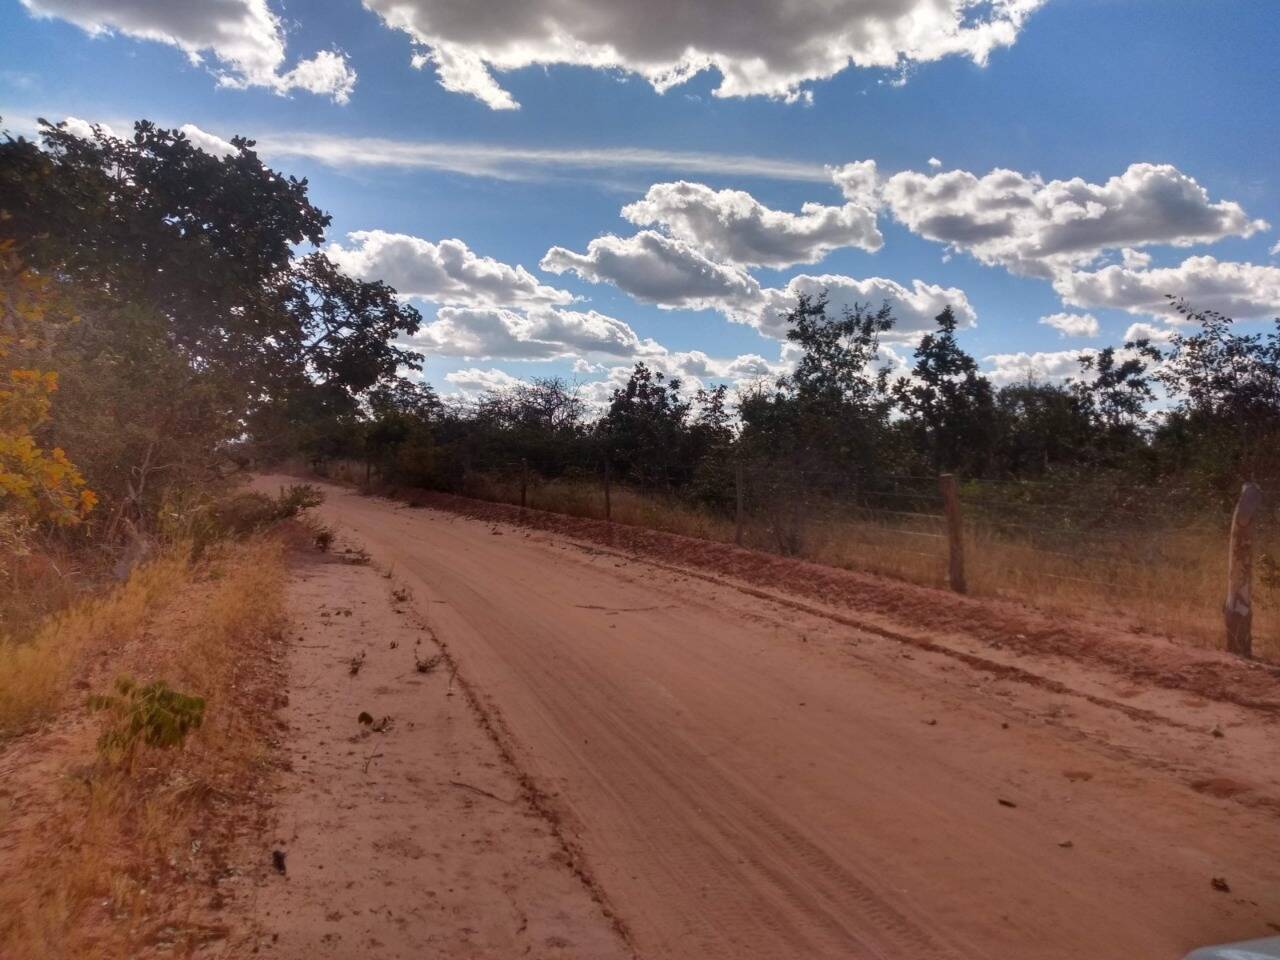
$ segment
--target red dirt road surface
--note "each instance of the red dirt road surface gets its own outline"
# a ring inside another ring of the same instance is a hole
[[[329,486],[320,514],[412,588],[416,608],[452,659],[639,956],[646,958],[991,958],[995,960],[1176,958],[1199,944],[1269,935],[1280,926],[1280,762],[1276,674],[1156,640],[1053,629],[1038,649],[1035,615],[837,571],[806,575],[806,565],[742,554],[741,579],[707,567],[679,537],[639,552],[587,542],[600,531],[583,520],[582,539],[570,539],[571,521],[514,523],[515,511],[443,498],[424,509]],[[750,575],[761,564],[776,572],[772,585]],[[265,488],[297,481],[274,477],[258,481]]]

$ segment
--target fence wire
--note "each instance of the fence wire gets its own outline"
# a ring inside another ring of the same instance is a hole
[[[969,592],[1034,601],[1062,600],[1112,621],[1194,636],[1207,645],[1219,645],[1232,503],[1192,491],[1098,482],[962,480],[958,484],[960,541]],[[730,463],[677,484],[628,482],[611,475],[603,458],[550,478],[515,460],[468,478],[464,493],[536,508],[653,527],[937,586],[947,586],[951,552],[948,519],[938,477],[790,468],[758,463]],[[1255,530],[1255,642],[1264,656],[1280,657],[1280,537],[1278,480],[1262,484],[1266,500]]]

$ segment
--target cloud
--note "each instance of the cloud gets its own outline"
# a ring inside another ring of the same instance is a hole
[[[194,146],[214,156],[223,157],[237,152],[234,146],[227,140],[205,131],[193,124],[187,122],[178,129]],[[65,116],[61,124],[68,132],[82,139],[92,139],[94,124],[78,117]],[[100,122],[96,124],[107,136],[118,138],[120,134],[109,124]],[[33,132],[38,132],[38,126],[32,125]]]
[[[285,54],[284,25],[263,0],[209,0],[205,2],[176,2],[172,0],[20,0],[34,16],[63,19],[96,36],[118,32],[134,38],[165,43],[180,48],[194,65],[201,63],[208,52],[220,63],[213,71],[220,85],[232,88],[265,87],[281,94],[297,89],[330,96],[335,102],[347,103],[357,77],[342,53],[324,50],[284,72]]]
[[[1058,382],[1080,375],[1079,357],[1097,352],[1091,349],[1040,352],[1023,352],[994,354],[983,358],[987,366],[984,372],[995,385],[1000,386],[1030,380],[1041,382]]]
[[[681,395],[691,399],[700,388],[708,387],[711,381],[728,382],[740,388],[787,372],[794,365],[786,357],[774,363],[757,354],[745,354],[732,357],[712,357],[700,351],[673,352],[658,348],[656,352],[639,358],[651,369],[668,377],[681,379]],[[613,391],[625,386],[634,368],[634,362],[609,365],[596,365],[579,358],[573,365],[574,373],[603,375],[597,379],[578,384],[575,392],[593,414],[601,414],[608,407]],[[454,395],[461,399],[473,399],[482,393],[506,389],[524,383],[523,379],[498,368],[469,368],[446,374],[444,379],[458,390]]]
[[[1074,314],[1062,312],[1042,317],[1037,323],[1051,327],[1058,331],[1060,336],[1095,337],[1099,335],[1100,329],[1098,320],[1091,314]]]
[[[469,396],[511,388],[525,381],[502,370],[494,368],[488,369],[468,368],[447,373],[444,377],[445,381],[457,388],[460,395]]]
[[[430,64],[435,66],[441,87],[451,92],[472,95],[494,110],[515,110],[520,106],[509,93],[500,87],[479,55],[461,46],[440,44],[427,53],[416,53],[411,61],[414,68],[421,69]]]
[[[800,16],[792,6],[763,0],[704,0],[692,4],[679,0],[636,3],[629,0],[495,0],[482,4],[440,0],[363,0],[366,7],[380,15],[388,27],[407,33],[415,46],[414,66],[433,65],[445,89],[471,95],[493,109],[512,109],[518,106],[493,73],[553,63],[621,70],[644,77],[659,93],[684,83],[702,71],[716,69],[721,77],[714,94],[720,97],[760,95],[790,100],[808,99],[805,83],[833,76],[849,67],[902,68],[909,64],[962,55],[982,65],[995,49],[1013,44],[1028,17],[1045,0],[838,0],[806,7]]]
[[[744,354],[732,357],[712,357],[701,351],[661,351],[640,358],[649,368],[670,378],[680,378],[682,395],[690,399],[713,382],[726,382],[740,389],[789,372],[794,366],[794,359],[783,344],[779,361],[771,361],[758,354]],[[602,412],[608,405],[613,391],[626,385],[635,364],[620,364],[603,368],[604,378],[583,384],[579,395],[596,412]]]
[[[1195,256],[1175,267],[1141,270],[1114,265],[1092,272],[1071,272],[1056,278],[1053,286],[1065,303],[1079,307],[1104,307],[1124,310],[1130,313],[1170,316],[1176,315],[1166,297],[1170,295],[1184,298],[1197,309],[1213,309],[1240,319],[1263,317],[1280,313],[1280,267],[1236,262],[1222,262],[1211,256]]]
[[[557,171],[669,170],[687,174],[705,174],[826,183],[831,177],[821,164],[753,156],[629,147],[584,148],[532,148],[513,145],[404,140],[292,132],[258,135],[258,152],[274,158],[306,158],[337,168],[384,167],[445,170],[467,175],[511,179],[526,179]]]
[[[1125,247],[1121,251],[1122,263],[1125,268],[1135,270],[1145,269],[1150,266],[1153,258],[1150,254]]]
[[[527,269],[475,254],[462,240],[450,239],[433,242],[409,235],[373,230],[347,234],[348,246],[332,243],[324,251],[342,269],[350,275],[369,280],[384,280],[400,294],[444,304],[476,307],[538,307],[570,304],[575,299],[571,293],[540,283]]]
[[[223,157],[237,153],[236,149],[230,142],[203,130],[193,124],[187,123],[179,129],[195,147],[214,156]]]
[[[937,169],[942,167],[942,161],[936,157],[930,157],[927,162],[928,166],[933,169]]]
[[[936,316],[947,306],[951,306],[962,328],[976,324],[976,313],[963,291],[914,280],[910,289],[891,279],[874,277],[861,280],[841,275],[801,275],[791,279],[784,288],[765,289],[758,301],[746,308],[730,309],[730,319],[755,326],[765,335],[781,339],[786,337],[785,315],[795,306],[799,294],[815,296],[825,291],[829,299],[828,314],[838,316],[843,309],[859,304],[877,309],[887,300],[896,321],[895,327],[885,336],[885,340],[912,340],[921,332],[933,329]]]
[[[715,190],[705,185],[683,181],[652,185],[643,199],[621,209],[622,217],[639,226],[661,226],[674,238],[690,243],[713,259],[736,265],[782,267],[821,260],[831,250],[850,246],[876,252],[884,243],[872,208],[853,202],[837,207],[806,202],[798,214],[770,209],[742,190]]]
[[[840,189],[846,199],[864,206],[874,209],[881,205],[880,193],[881,189],[879,172],[875,160],[866,160],[848,163],[838,167],[826,167],[831,179]]]
[[[94,136],[94,123],[72,116],[66,116],[61,123],[69,133],[81,139],[92,140]],[[117,133],[111,125],[104,123],[96,124],[106,136],[116,137]]]
[[[350,66],[342,52],[334,50],[324,50],[309,59],[300,61],[295,67],[278,79],[278,86],[282,92],[298,88],[315,94],[328,95],[337,103],[344,104],[348,102],[354,89],[357,78],[356,72]]]
[[[1105,250],[1154,244],[1184,246],[1236,236],[1246,237],[1268,226],[1263,220],[1251,220],[1237,202],[1211,200],[1208,192],[1189,176],[1172,166],[1137,162],[1102,185],[1080,179],[1044,181],[1039,177],[999,168],[981,177],[963,170],[932,174],[904,170],[881,183],[881,198],[897,220],[921,236],[948,244],[951,249],[968,252],[984,264],[1001,265],[1016,273],[1047,277],[1094,262]]]
[[[585,253],[577,253],[562,247],[552,247],[540,262],[540,268],[559,274],[571,271],[589,282],[613,284],[636,299],[668,309],[686,308],[691,309],[721,308],[729,304],[741,304],[757,299],[760,291],[759,283],[739,268],[711,260],[691,244],[646,229],[629,238],[607,235],[591,240]]]
[[[1175,331],[1168,327],[1159,327],[1148,323],[1138,322],[1130,325],[1125,332],[1124,339],[1127,342],[1146,339],[1155,343],[1165,343],[1170,341],[1174,335]]]
[[[662,351],[652,340],[642,340],[627,323],[593,311],[582,312],[542,308],[523,313],[504,309],[442,307],[434,320],[424,325],[413,339],[414,345],[436,354],[477,359],[546,359],[587,354],[627,358]]]
[[[584,255],[555,246],[539,263],[542,269],[558,273],[571,271],[591,282],[609,282],[638,300],[667,309],[716,309],[732,321],[754,326],[765,336],[784,339],[787,331],[785,318],[802,293],[815,297],[825,291],[834,314],[860,303],[875,308],[887,301],[898,323],[885,339],[909,340],[934,326],[934,319],[948,304],[954,309],[961,327],[974,325],[977,315],[963,291],[914,280],[910,288],[887,278],[858,279],[842,275],[798,275],[781,288],[761,288],[759,281],[739,267],[711,260],[689,243],[651,231],[643,231],[628,239],[609,235],[592,240]]]

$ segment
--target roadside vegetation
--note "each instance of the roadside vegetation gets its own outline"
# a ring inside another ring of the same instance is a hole
[[[389,285],[345,276],[322,252],[329,216],[311,202],[307,183],[267,168],[244,138],[224,157],[203,152],[178,131],[140,121],[127,139],[45,124],[37,141],[0,135],[0,760],[38,780],[37,802],[26,802],[0,872],[0,957],[130,957],[153,951],[183,955],[226,933],[198,907],[221,876],[216,851],[229,809],[250,817],[264,792],[272,719],[282,686],[278,668],[288,541],[327,546],[332,534],[298,520],[320,495],[304,484],[270,497],[237,489],[251,468],[289,461],[377,489],[427,489],[622,522],[939,584],[942,577],[938,473],[958,474],[975,555],[972,590],[1114,610],[1214,643],[1225,563],[1224,530],[1241,481],[1256,480],[1269,495],[1261,532],[1259,648],[1280,653],[1280,541],[1274,521],[1280,487],[1280,331],[1240,333],[1229,318],[1176,303],[1185,323],[1167,344],[1140,341],[1087,354],[1070,382],[993,385],[959,344],[949,308],[915,348],[909,377],[890,373],[881,347],[896,323],[888,306],[832,311],[823,297],[800,297],[787,319],[796,368],[733,393],[724,385],[697,390],[640,362],[597,410],[567,381],[542,378],[466,402],[442,399],[417,376],[423,359],[407,346],[421,318]]]
[[[272,497],[241,491],[244,438],[271,432],[308,405],[357,410],[370,390],[397,384],[419,361],[396,340],[418,328],[418,315],[385,285],[346,278],[319,250],[329,218],[309,201],[306,183],[265,168],[246,140],[222,158],[200,151],[179,132],[139,122],[130,138],[76,136],[46,123],[38,142],[0,135],[0,755],[6,787],[0,872],[0,957],[132,957],[151,952],[187,954],[216,931],[216,911],[201,913],[222,869],[218,859],[230,809],[241,826],[262,804],[274,710],[282,691],[278,651],[283,623],[284,553],[289,543],[324,545],[330,534],[299,517],[320,495],[303,484]]]
[[[382,394],[359,416],[318,424],[293,453],[328,475],[388,487],[424,487],[586,517],[605,517],[607,476],[612,520],[749,546],[933,585],[946,584],[946,533],[938,474],[957,474],[970,564],[969,592],[1031,600],[1177,635],[1207,646],[1221,645],[1228,524],[1243,481],[1257,482],[1267,498],[1257,529],[1259,564],[1255,631],[1262,656],[1280,656],[1280,328],[1241,333],[1228,317],[1174,302],[1184,324],[1168,343],[1136,342],[1081,355],[1077,375],[1065,383],[1027,381],[997,388],[957,342],[955,317],[945,310],[914,351],[911,376],[891,376],[879,348],[895,322],[888,309],[859,308],[836,315],[821,298],[802,298],[791,313],[788,336],[801,357],[794,372],[729,395],[725,387],[689,393],[680,382],[639,363],[596,417],[571,384],[550,378],[491,393],[472,403],[445,402],[428,394]]]
[[[231,838],[222,834],[216,812],[231,808],[239,819],[252,816],[261,802],[267,767],[271,712],[280,693],[279,669],[272,663],[283,626],[284,545],[280,537],[221,542],[198,563],[174,552],[140,567],[125,585],[62,613],[29,648],[33,656],[8,664],[30,679],[13,697],[14,672],[1,671],[8,721],[30,719],[33,707],[46,711],[56,704],[54,679],[76,661],[78,703],[96,708],[70,716],[58,726],[58,752],[74,775],[48,778],[39,809],[27,809],[17,848],[6,853],[6,869],[0,879],[0,955],[37,959],[76,956],[128,959],[153,950],[184,955],[207,937],[224,935],[199,914],[218,881],[218,852]],[[14,746],[14,750],[35,749],[38,742]]]
[[[312,409],[358,410],[369,390],[399,383],[420,361],[396,341],[417,329],[420,317],[384,284],[361,282],[341,274],[319,249],[330,218],[309,200],[306,183],[263,166],[248,140],[237,139],[235,153],[219,158],[197,149],[182,133],[140,122],[127,140],[99,132],[87,139],[46,123],[39,140],[0,138],[0,590],[0,634],[19,640],[47,615],[108,580],[121,578],[160,543],[175,539],[205,501],[223,492],[245,464],[236,447],[248,435],[269,435],[286,423],[310,421]]]
[[[243,138],[222,158],[200,151],[180,133],[140,121],[131,138],[81,137],[47,124],[38,142],[8,137],[0,146],[0,363],[0,630],[9,645],[29,645],[49,615],[126,574],[166,542],[204,536],[193,522],[251,465],[299,461],[318,471],[384,487],[423,488],[519,503],[587,516],[602,516],[607,476],[612,518],[937,584],[942,578],[938,473],[957,474],[972,553],[971,590],[1133,613],[1145,622],[1215,642],[1229,515],[1243,480],[1254,480],[1268,495],[1260,533],[1258,636],[1276,632],[1266,600],[1280,585],[1275,518],[1280,466],[1280,332],[1239,330],[1228,317],[1173,302],[1183,321],[1167,343],[1140,341],[1083,354],[1070,381],[994,384],[959,344],[954,314],[945,309],[908,359],[909,376],[889,371],[883,346],[896,324],[891,309],[870,304],[837,313],[820,296],[799,298],[786,320],[797,363],[791,372],[730,391],[725,385],[699,390],[640,362],[601,408],[590,407],[573,383],[538,379],[470,401],[444,400],[414,375],[422,359],[407,346],[421,319],[389,286],[342,275],[322,251],[328,216],[310,201],[307,183],[269,170]]]

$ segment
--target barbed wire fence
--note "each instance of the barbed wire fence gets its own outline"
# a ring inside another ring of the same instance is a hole
[[[506,460],[467,474],[459,493],[528,508],[660,529],[983,596],[1065,604],[1120,626],[1169,633],[1242,654],[1280,659],[1280,564],[1279,481],[1253,486],[1259,500],[1245,523],[1233,523],[1233,504],[1205,499],[1198,491],[1086,480],[1010,481],[788,467],[751,461],[716,463],[709,474],[677,483],[661,477],[644,482],[620,481],[605,450],[593,458],[546,477],[528,461]],[[1234,629],[1224,611],[1230,579],[1233,603],[1249,612],[1236,615]]]

